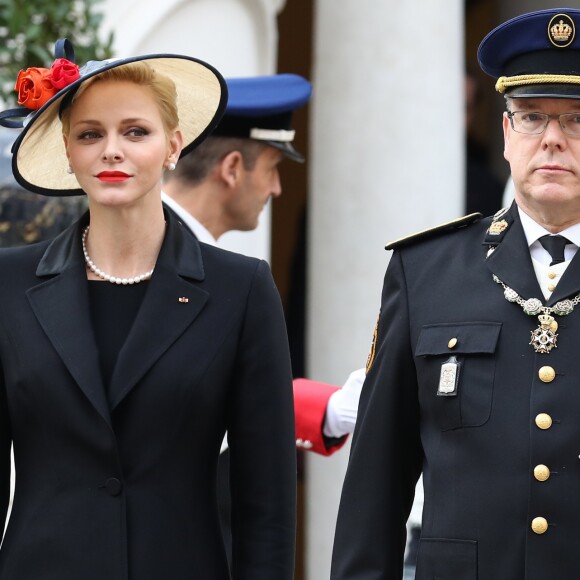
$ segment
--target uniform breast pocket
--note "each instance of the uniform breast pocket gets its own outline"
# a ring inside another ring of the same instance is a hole
[[[489,418],[491,413],[495,368],[495,353],[501,329],[501,322],[466,322],[427,325],[422,328],[418,340],[415,354],[419,383],[421,412],[434,420],[442,430],[482,426]]]

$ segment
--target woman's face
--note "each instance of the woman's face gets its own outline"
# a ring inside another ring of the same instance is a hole
[[[109,80],[95,82],[71,105],[69,134],[64,137],[68,159],[78,181],[91,203],[107,206],[129,206],[139,204],[144,200],[160,198],[162,171],[169,162],[177,162],[182,144],[181,134],[177,129],[168,137],[164,128],[160,112],[151,90],[129,81],[114,81]]]

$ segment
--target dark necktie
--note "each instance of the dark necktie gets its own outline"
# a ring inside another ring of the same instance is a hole
[[[571,243],[568,239],[560,235],[544,235],[538,240],[545,250],[551,255],[552,259],[550,266],[560,263],[565,261],[564,256],[564,249],[566,245]]]

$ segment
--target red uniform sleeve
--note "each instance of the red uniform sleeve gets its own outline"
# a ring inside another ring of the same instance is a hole
[[[339,439],[325,437],[322,432],[329,397],[341,387],[305,379],[294,379],[293,384],[295,413],[296,439],[297,447],[318,453],[327,456],[332,454],[343,446],[346,440],[346,436]]]

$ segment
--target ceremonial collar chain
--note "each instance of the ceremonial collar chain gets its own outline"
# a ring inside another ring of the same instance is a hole
[[[580,302],[580,294],[576,295],[573,299],[566,299],[558,302],[551,307],[545,306],[541,300],[537,298],[530,298],[525,300],[514,290],[504,283],[494,274],[493,279],[496,283],[501,284],[504,289],[504,297],[510,302],[514,302],[521,306],[525,314],[532,316],[538,316],[539,326],[535,330],[531,331],[531,340],[529,344],[533,346],[536,352],[542,354],[546,354],[556,347],[558,323],[555,320],[552,314],[562,316],[569,315]]]
[[[108,282],[120,285],[130,285],[139,283],[142,281],[150,279],[153,273],[153,269],[140,275],[129,278],[121,278],[112,276],[104,272],[97,267],[88,254],[86,246],[86,240],[89,230],[90,225],[87,225],[83,231],[82,236],[82,248],[86,264],[90,271],[94,273],[95,275]]]

